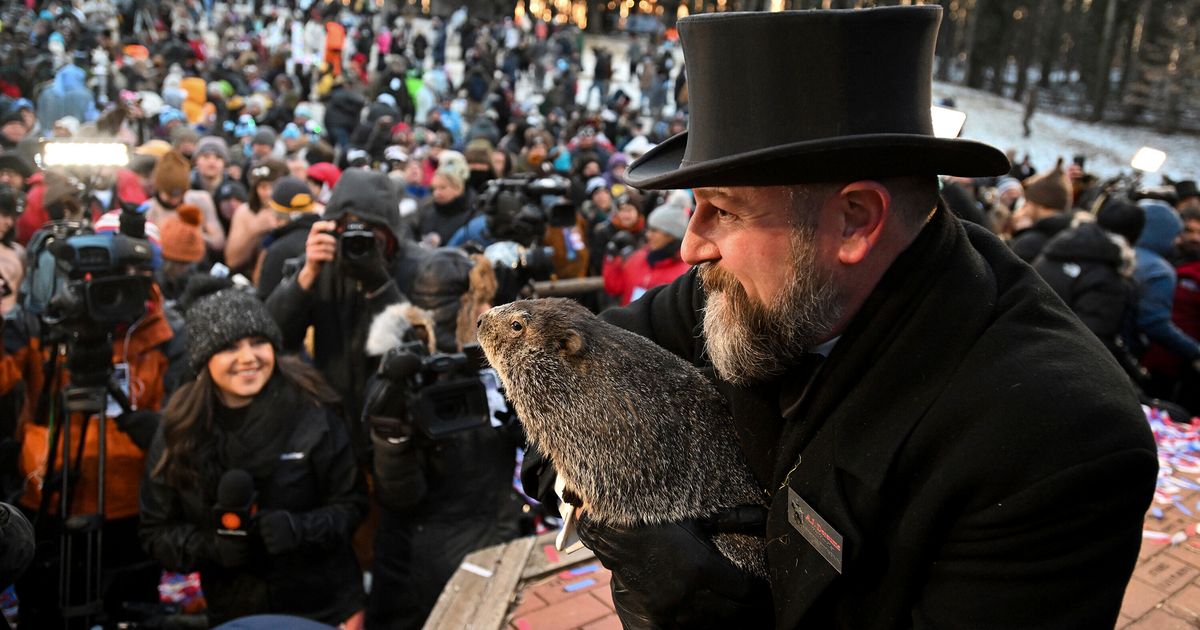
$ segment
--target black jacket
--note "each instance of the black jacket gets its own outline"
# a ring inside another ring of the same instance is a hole
[[[1135,298],[1135,288],[1131,278],[1133,263],[1133,249],[1126,246],[1123,250],[1103,228],[1091,221],[1061,232],[1050,240],[1034,263],[1034,267],[1051,288],[1056,292],[1089,329],[1102,340],[1112,341],[1120,334],[1125,317]],[[1122,256],[1126,251],[1128,258]]]
[[[366,484],[357,466],[343,421],[299,392],[296,387],[281,383],[274,410],[281,424],[292,431],[271,444],[276,448],[263,449],[243,458],[221,447],[229,442],[227,433],[217,428],[218,458],[224,470],[246,469],[254,479],[259,512],[282,509],[291,512],[301,546],[294,551],[274,556],[267,554],[260,540],[252,534],[253,551],[250,564],[229,570],[214,563],[216,534],[215,497],[178,489],[150,474],[165,449],[161,430],[156,436],[147,457],[147,474],[141,485],[140,537],[147,552],[169,570],[184,572],[200,570],[212,625],[240,616],[266,612],[292,614],[336,625],[364,606],[361,573],[350,544],[351,536],[367,512]]]
[[[266,301],[266,307],[282,330],[285,352],[298,352],[302,349],[307,327],[314,327],[314,363],[342,398],[347,418],[357,420],[363,408],[363,395],[367,382],[377,365],[377,359],[366,356],[364,349],[371,321],[388,306],[402,302],[411,290],[413,280],[425,250],[413,244],[402,242],[390,265],[390,272],[394,282],[377,295],[369,297],[359,289],[357,281],[342,274],[335,263],[324,264],[311,290],[302,290],[293,276],[280,282]],[[360,452],[366,445],[355,420],[350,424],[356,447]]]
[[[1030,227],[1015,234],[1010,244],[1014,253],[1024,261],[1032,263],[1040,253],[1050,239],[1063,230],[1069,227],[1073,219],[1073,213],[1060,213],[1040,220]]]
[[[439,243],[443,245],[447,244],[456,232],[465,225],[474,215],[474,194],[469,190],[465,190],[463,194],[444,206],[436,203],[431,196],[422,201],[418,209],[419,219],[419,232],[422,237],[430,233],[437,233],[440,239]]]
[[[313,224],[322,218],[314,213],[300,218],[273,230],[264,241],[265,255],[259,273],[257,288],[259,297],[265,301],[283,279],[286,261],[294,259],[299,260],[304,256],[307,239]]]
[[[742,448],[760,484],[773,492],[767,526],[769,572],[777,627],[851,628],[934,627],[959,628],[1019,628],[1112,627],[1141,545],[1142,520],[1154,490],[1157,468],[1155,445],[1129,383],[1109,355],[1036,275],[988,231],[955,220],[942,208],[887,272],[811,381],[786,373],[773,384],[739,388],[717,381],[731,407]],[[706,369],[700,324],[704,298],[693,271],[606,317]],[[840,574],[797,530],[804,502],[843,537]]]

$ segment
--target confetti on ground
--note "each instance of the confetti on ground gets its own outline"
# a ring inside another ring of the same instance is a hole
[[[1192,497],[1183,496],[1189,492],[1200,491],[1200,418],[1194,418],[1188,423],[1174,422],[1166,412],[1149,407],[1143,407],[1157,444],[1160,469],[1153,504],[1148,512],[1152,517],[1161,521],[1167,518],[1162,506],[1172,506],[1184,517],[1195,518],[1195,513],[1184,502],[1192,503]],[[1180,530],[1166,532],[1143,529],[1143,540],[1154,543],[1179,545],[1197,536],[1197,522],[1178,523]],[[1200,512],[1200,499],[1194,502],[1196,512]]]

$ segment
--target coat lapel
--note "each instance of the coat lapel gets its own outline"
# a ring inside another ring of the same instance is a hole
[[[779,400],[784,420],[771,488],[775,488],[768,525],[768,554],[780,628],[796,625],[840,575],[836,568],[793,526],[795,495],[842,536],[842,574],[853,573],[867,546],[880,541],[868,538],[881,530],[880,517],[885,506],[884,481],[893,461],[909,434],[949,381],[957,362],[946,358],[963,356],[988,324],[996,299],[996,284],[985,261],[969,244],[963,227],[941,208],[912,246],[896,260],[839,342],[805,394],[785,386]]]

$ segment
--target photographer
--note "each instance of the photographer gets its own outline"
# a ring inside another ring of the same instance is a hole
[[[380,356],[390,350],[370,386],[364,418],[373,446],[374,483],[381,507],[381,518],[375,541],[372,590],[367,609],[367,626],[382,628],[419,628],[433,607],[443,587],[468,552],[516,537],[519,503],[511,489],[516,447],[523,442],[518,426],[492,417],[477,367],[458,354],[466,368],[434,374],[425,365],[450,358],[445,354],[428,356],[432,345],[440,353],[460,352],[475,339],[475,320],[490,305],[497,283],[490,263],[481,254],[469,257],[457,249],[442,248],[431,254],[418,271],[412,293],[413,304],[392,307],[374,321],[367,351]],[[441,430],[462,416],[444,417],[443,409],[465,409],[477,420],[465,428]],[[417,344],[398,347],[403,341]]]
[[[314,328],[313,355],[315,364],[342,398],[348,417],[357,418],[362,409],[362,393],[375,364],[363,352],[371,320],[389,305],[399,303],[411,288],[417,265],[424,254],[422,249],[400,237],[399,198],[385,174],[353,168],[343,174],[333,192],[323,220],[313,224],[306,239],[304,262],[296,275],[280,283],[266,301],[267,308],[282,328],[284,350],[299,351],[309,325]]]

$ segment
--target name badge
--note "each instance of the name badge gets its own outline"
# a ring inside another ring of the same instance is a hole
[[[791,488],[789,488],[789,520],[791,524],[833,567],[840,574],[842,570],[843,537]]]

